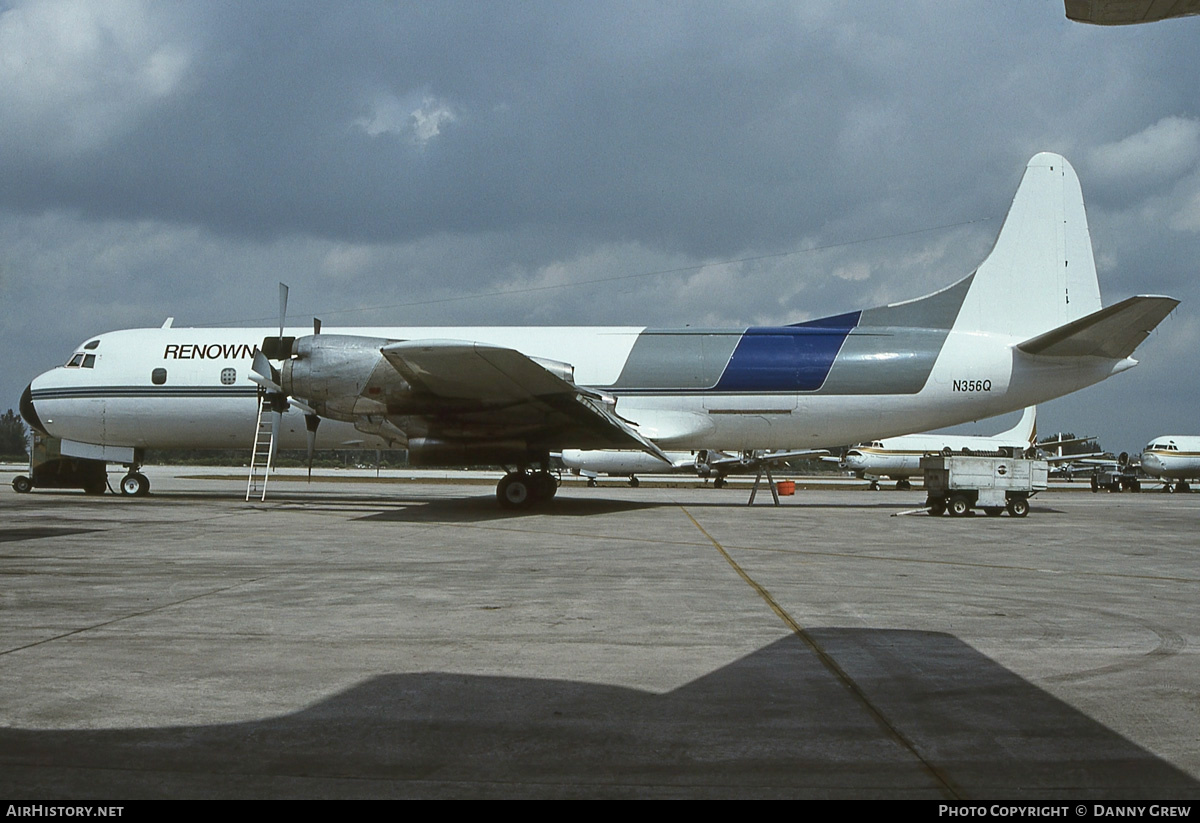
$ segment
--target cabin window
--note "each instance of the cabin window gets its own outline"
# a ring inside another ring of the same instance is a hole
[[[82,363],[83,357],[83,353],[76,353],[65,366],[70,367],[80,367]]]
[[[166,383],[167,377],[167,372],[165,368],[155,368],[151,375],[152,383],[156,385],[162,385]]]
[[[236,381],[236,370],[232,368],[226,368],[222,370],[220,378],[223,385],[233,385]]]
[[[96,357],[96,355],[90,353],[84,356],[82,366],[84,368],[94,368]]]

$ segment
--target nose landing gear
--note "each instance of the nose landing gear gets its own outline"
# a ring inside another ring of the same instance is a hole
[[[149,494],[150,483],[147,477],[136,470],[137,467],[131,467],[128,473],[121,480],[119,486],[122,494],[128,496],[145,496]]]

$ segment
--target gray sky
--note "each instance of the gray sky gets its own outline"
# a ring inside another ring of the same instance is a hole
[[[1098,435],[1107,449],[1134,450],[1159,433],[1197,433],[1200,234],[1200,17],[1117,29],[1071,23],[1058,2],[663,3],[463,2],[0,2],[0,408],[15,407],[23,386],[97,331],[162,324],[269,324],[277,312],[277,281],[292,286],[291,318],[341,324],[619,324],[732,326],[792,322],[917,296],[964,277],[986,256],[1029,157],[1041,149],[1064,153],[1081,176],[1106,305],[1137,293],[1170,294],[1184,303],[1139,350],[1140,367],[1041,409],[1039,431]],[[1008,427],[1003,419],[972,427],[983,432]]]

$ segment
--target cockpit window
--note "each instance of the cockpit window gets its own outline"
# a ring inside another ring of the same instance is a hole
[[[95,363],[96,359],[96,355],[90,353],[84,356],[82,366],[84,368],[94,368]]]
[[[89,350],[93,350],[97,348],[100,342],[97,338],[96,340],[89,341],[89,342],[85,344],[84,349]]]
[[[84,357],[83,353],[76,353],[65,366],[70,367],[80,367],[82,363]]]

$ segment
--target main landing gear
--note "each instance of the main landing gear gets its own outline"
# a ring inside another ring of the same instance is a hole
[[[515,510],[524,509],[551,500],[558,491],[558,478],[546,470],[533,471],[520,470],[508,473],[498,484],[496,493],[498,501],[503,508]]]

